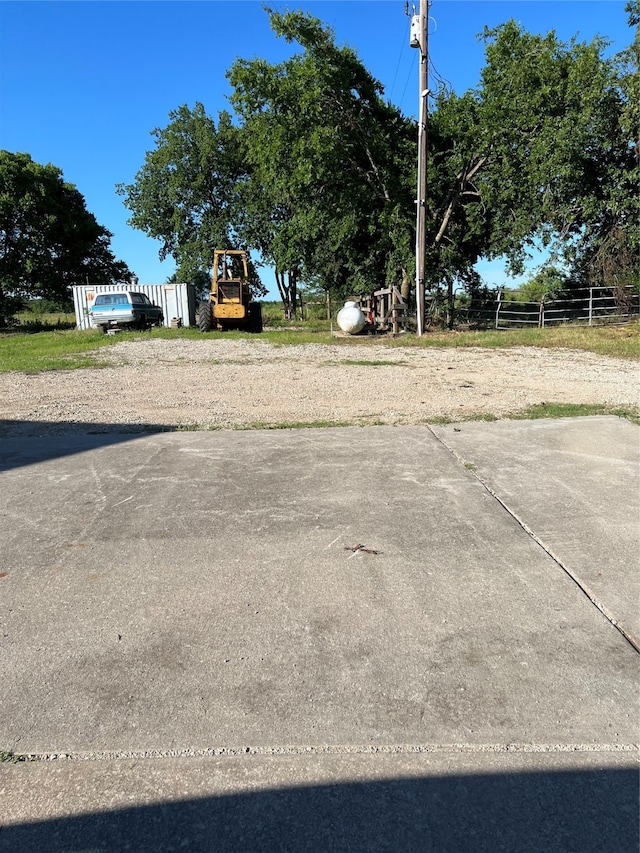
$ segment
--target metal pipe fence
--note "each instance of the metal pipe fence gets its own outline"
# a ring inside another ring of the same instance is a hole
[[[640,319],[640,293],[632,287],[611,288],[607,287],[592,287],[582,289],[571,294],[553,299],[544,296],[539,302],[519,300],[517,291],[499,291],[495,299],[483,301],[481,305],[459,309],[456,313],[458,322],[489,326],[499,330],[529,327],[543,328],[568,323],[584,324],[589,326],[606,325],[621,325]]]

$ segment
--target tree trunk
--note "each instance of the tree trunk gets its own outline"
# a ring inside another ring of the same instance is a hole
[[[454,326],[455,298],[453,280],[447,280],[447,326],[449,330],[453,330]]]
[[[283,272],[276,270],[275,276],[284,310],[284,319],[289,320],[295,319],[295,315],[297,299],[297,270],[290,270]]]

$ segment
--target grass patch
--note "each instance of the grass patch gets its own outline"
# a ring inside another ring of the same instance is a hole
[[[16,314],[13,319],[16,325],[13,328],[19,331],[31,331],[31,332],[55,329],[59,330],[66,329],[75,329],[76,325],[76,320],[74,312],[66,313],[61,311],[55,312],[40,312],[24,311]]]
[[[170,339],[177,338],[203,341],[210,340],[245,340],[264,341],[276,347],[310,344],[328,345],[336,342],[328,331],[321,330],[315,331],[306,327],[302,328],[293,327],[277,329],[268,329],[259,334],[252,333],[238,329],[202,333],[195,327],[176,329],[162,328],[144,334],[153,338]]]
[[[322,366],[343,366],[341,365],[352,366],[376,367],[385,366],[411,366],[408,362],[401,360],[367,359],[342,359],[340,360],[329,360],[322,362]]]
[[[447,416],[441,416],[428,419],[425,423],[435,426],[444,426],[459,423],[484,421],[485,422],[495,422],[499,420],[532,420],[546,418],[552,419],[594,416],[613,416],[623,418],[640,425],[640,410],[633,408],[623,408],[599,404],[548,403],[544,402],[519,411],[506,414],[499,417],[490,413],[474,414],[469,414],[459,418]]]
[[[34,334],[10,334],[0,336],[0,372],[16,371],[27,373],[36,373],[54,370],[67,370],[81,368],[94,368],[101,365],[94,355],[87,354],[99,347],[113,345],[116,341],[116,336],[107,336],[98,331],[73,331],[42,332]]]
[[[479,413],[475,414],[470,414],[460,418],[456,418],[452,416],[437,416],[433,418],[429,418],[425,423],[436,426],[444,426],[457,423],[482,421],[487,422],[494,422],[500,419],[496,415],[489,413]]]
[[[395,347],[471,347],[494,348],[527,347],[531,346],[554,349],[561,348],[592,352],[596,354],[628,359],[640,360],[640,323],[633,323],[623,326],[603,326],[599,327],[577,326],[562,326],[540,329],[499,330],[452,332],[434,332],[418,337],[414,335],[407,335],[389,340],[387,345]]]
[[[506,348],[530,346],[588,351],[600,355],[640,360],[640,323],[619,327],[559,327],[548,329],[530,329],[503,331],[429,333],[421,337],[407,334],[396,338],[377,336],[336,337],[327,332],[293,328],[266,331],[257,336],[243,331],[214,332],[203,335],[197,328],[157,329],[147,332],[126,331],[113,336],[94,330],[60,330],[31,333],[12,331],[0,335],[0,372],[17,371],[28,373],[102,366],[94,351],[126,340],[155,339],[218,340],[246,339],[265,342],[275,347],[297,346],[306,344],[340,346],[384,346],[389,348],[468,347]],[[340,363],[365,366],[399,365],[403,362],[387,360],[346,359]]]
[[[615,416],[629,420],[640,425],[640,411],[633,408],[628,409],[608,406],[603,404],[579,404],[544,402],[529,407],[519,412],[510,414],[506,417],[510,420],[524,420],[550,418],[584,417],[589,416]]]
[[[265,330],[269,331],[276,330],[300,330],[308,332],[322,332],[331,333],[332,322],[328,320],[318,319],[313,319],[301,321],[292,321],[279,318],[265,317],[263,314],[263,319]]]
[[[420,337],[414,334],[404,334],[397,337],[382,335],[336,336],[326,332],[292,328],[266,331],[258,337],[276,346],[297,345],[309,343],[339,346],[381,346],[391,348],[465,348],[472,347],[489,348],[538,347],[552,349],[570,349],[590,352],[599,355],[636,360],[640,360],[640,322],[622,326],[563,326],[540,329],[518,329],[502,331],[495,330],[475,331],[429,332]]]

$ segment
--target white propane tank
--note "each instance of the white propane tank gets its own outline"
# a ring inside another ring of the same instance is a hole
[[[355,301],[346,301],[344,307],[337,313],[337,322],[341,330],[347,334],[358,334],[364,327],[366,323],[366,317],[360,309]]]

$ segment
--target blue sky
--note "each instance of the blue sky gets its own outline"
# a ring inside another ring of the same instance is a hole
[[[92,0],[0,2],[0,149],[29,153],[35,161],[61,167],[66,180],[76,185],[99,222],[113,233],[112,250],[146,283],[163,283],[174,270],[174,262],[158,260],[158,244],[126,225],[128,214],[114,188],[118,182],[130,183],[153,145],[150,131],[167,125],[169,110],[201,100],[210,116],[228,107],[229,88],[224,74],[236,58],[263,57],[273,62],[281,61],[295,50],[272,34],[262,3],[251,0],[186,0],[159,2],[155,0]],[[563,40],[575,35],[588,42],[597,34],[609,38],[615,53],[631,41],[623,0],[433,0],[430,11],[430,54],[437,71],[460,93],[478,83],[484,52],[476,37],[485,25],[494,26],[514,17],[530,32],[545,33],[553,28]],[[409,48],[409,21],[404,12],[404,0],[344,0],[305,2],[271,0],[274,9],[305,9],[334,28],[338,42],[351,45],[369,70],[384,84],[386,96],[408,115],[415,115],[418,101],[418,51]],[[491,284],[505,281],[501,263],[481,266],[480,272]]]

